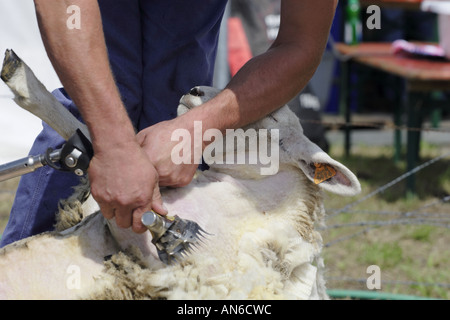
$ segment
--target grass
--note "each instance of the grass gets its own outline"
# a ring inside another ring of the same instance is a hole
[[[427,242],[429,243],[430,241],[430,237],[432,234],[435,228],[431,226],[420,226],[411,231],[410,235],[411,239],[418,241]]]
[[[403,255],[403,251],[401,247],[396,243],[373,243],[367,245],[363,253],[359,258],[359,262],[368,265],[381,265],[385,268],[390,268],[394,267],[400,263],[404,259]]]
[[[438,200],[450,194],[450,157],[436,163],[418,172],[416,179],[416,194],[412,197],[405,196],[405,181],[401,182],[351,208],[347,211],[327,218],[327,226],[344,225],[374,221],[386,222],[393,219],[412,219],[416,217],[434,219],[436,226],[428,223],[404,224],[351,226],[326,229],[323,233],[324,242],[331,244],[323,250],[326,269],[327,285],[329,289],[341,289],[368,290],[365,281],[370,275],[366,271],[368,266],[375,265],[380,266],[382,283],[381,291],[393,293],[443,299],[450,299],[450,252],[448,245],[450,241],[450,202],[442,202]],[[357,175],[362,185],[362,194],[351,199],[325,194],[325,207],[330,216],[334,210],[343,208],[398,177],[405,172],[405,162],[394,164],[392,147],[377,147],[360,145],[352,147],[351,157],[346,158],[343,154],[343,149],[339,146],[333,146],[330,151],[330,155],[344,164]],[[448,152],[445,148],[423,143],[421,147],[421,163]],[[356,235],[340,242],[332,242],[338,239],[344,239],[350,235]],[[404,214],[412,211],[416,216]]]
[[[376,226],[347,240],[341,241],[324,248],[323,253],[326,268],[327,288],[332,289],[344,289],[367,290],[365,281],[370,276],[366,269],[371,265],[380,266],[382,284],[381,291],[392,293],[446,299],[450,299],[450,288],[438,284],[450,284],[450,229],[426,224],[406,225],[395,224],[388,226]],[[417,195],[413,197],[405,197],[405,186],[402,182],[352,208],[348,211],[327,219],[327,226],[376,221],[386,221],[393,219],[406,218],[402,213],[418,210],[429,214],[440,213],[450,219],[450,203],[441,203],[422,209],[422,207],[450,194],[450,159],[445,159],[426,168],[417,175]],[[360,145],[352,147],[352,155],[348,158],[344,157],[342,146],[331,146],[330,155],[344,164],[358,176],[362,185],[362,195],[347,198],[325,193],[325,208],[329,214],[359,199],[404,173],[405,162],[394,164],[392,148]],[[19,179],[15,179],[0,183],[0,234],[4,231]],[[351,235],[368,227],[353,226],[326,229],[322,232],[325,244],[345,236]],[[424,144],[421,151],[422,162],[433,158],[446,151],[443,147]]]

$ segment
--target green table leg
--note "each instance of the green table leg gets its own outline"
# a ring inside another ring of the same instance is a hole
[[[424,95],[416,92],[410,92],[408,96],[408,117],[407,150],[407,170],[408,172],[414,169],[417,165],[419,159],[420,143],[421,132],[422,131],[418,130],[422,128],[422,116],[421,107],[425,98]],[[406,183],[406,190],[408,195],[415,195],[416,192],[415,187],[415,175],[412,175],[407,178]]]
[[[402,132],[400,128],[402,124],[402,118],[403,104],[404,103],[399,100],[396,106],[394,112],[394,124],[396,128],[395,127],[394,136],[394,162],[397,163],[399,162],[401,157],[402,139]]]

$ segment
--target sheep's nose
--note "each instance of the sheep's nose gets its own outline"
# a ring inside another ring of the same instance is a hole
[[[204,96],[205,93],[198,87],[195,87],[191,89],[189,93],[191,95],[198,97]]]

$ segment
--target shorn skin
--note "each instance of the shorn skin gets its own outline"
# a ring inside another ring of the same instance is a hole
[[[210,235],[182,263],[168,266],[159,261],[149,232],[140,235],[116,226],[114,220],[105,221],[92,197],[87,198],[86,187],[80,186],[71,198],[62,202],[57,228],[66,230],[41,234],[12,244],[0,250],[0,298],[5,299],[263,299],[327,299],[321,256],[322,237],[314,228],[323,223],[324,212],[321,188],[339,195],[347,196],[360,193],[359,181],[346,167],[334,160],[304,136],[298,118],[285,106],[263,119],[243,129],[279,129],[280,161],[278,173],[271,175],[260,175],[262,165],[212,164],[209,170],[197,173],[192,182],[183,188],[161,190],[163,200],[170,214],[196,221]],[[209,87],[199,87],[180,99],[179,115],[213,97],[219,91]],[[315,163],[327,164],[337,172],[333,177],[319,184],[314,184]]]

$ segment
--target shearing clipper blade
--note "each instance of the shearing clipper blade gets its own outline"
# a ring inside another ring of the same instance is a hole
[[[152,235],[152,243],[156,246],[159,257],[165,264],[171,264],[174,262],[179,262],[187,256],[198,244],[204,238],[207,233],[194,221],[183,219],[177,216],[162,216],[152,211],[147,211],[141,218],[142,223],[148,228]]]

